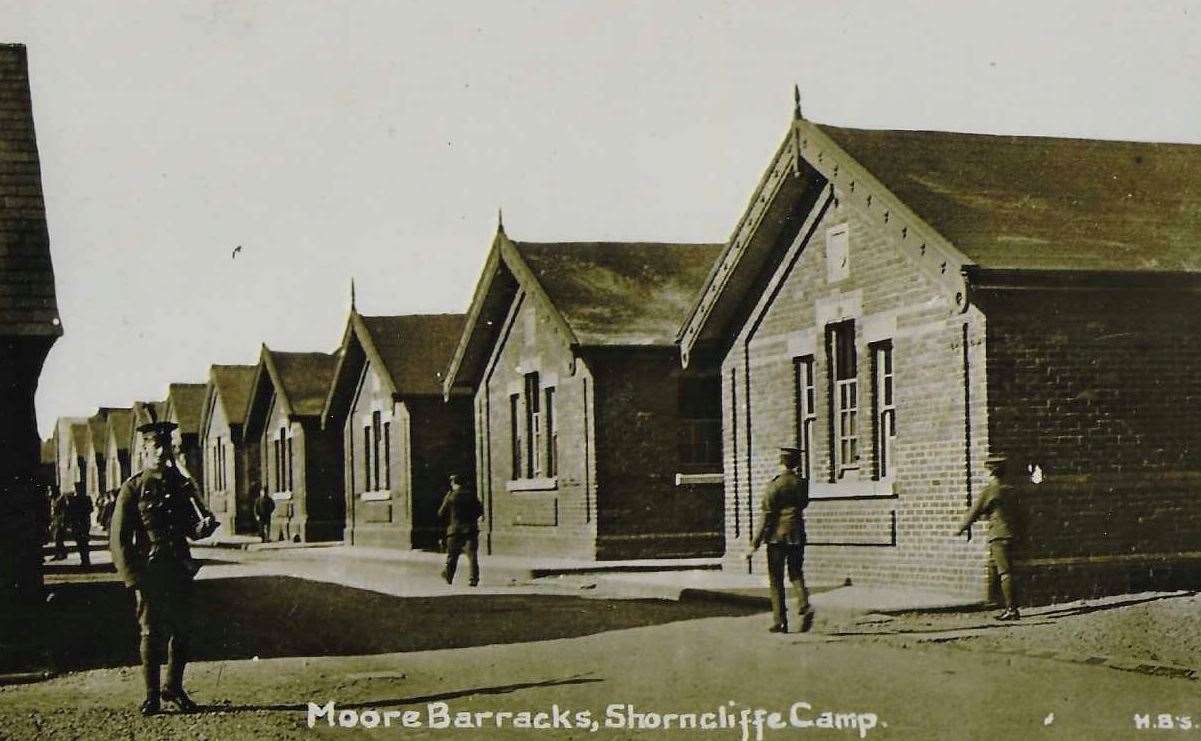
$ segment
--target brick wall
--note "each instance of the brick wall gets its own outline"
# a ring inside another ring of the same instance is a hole
[[[573,359],[568,342],[547,308],[538,304],[536,298],[518,292],[497,342],[498,346],[474,400],[479,465],[478,490],[487,512],[483,525],[484,544],[497,554],[531,554],[589,559],[596,555],[596,486],[593,396],[596,387],[587,364]],[[554,386],[558,465],[557,475],[539,489],[513,490],[531,484],[524,471],[514,480],[512,462],[510,395],[517,394],[519,428],[524,437],[524,377],[537,371],[542,389]]]
[[[465,482],[475,481],[475,463],[472,447],[472,399],[458,396],[445,403],[441,398],[411,397],[404,402],[411,418],[412,487],[411,514],[413,546],[419,548],[434,548],[444,529],[436,514],[443,496],[449,489],[448,475],[452,472],[462,473]]]
[[[988,340],[990,434],[996,450],[1006,453],[1019,470],[1036,463],[1044,475],[1043,484],[1022,486],[1019,495],[1020,530],[1016,556],[1022,570],[1027,602],[1197,584],[1201,537],[1201,511],[1194,505],[1201,490],[1201,433],[1194,414],[1201,396],[1201,380],[1196,373],[1201,353],[1196,344],[1199,302],[1193,295],[1131,291],[1057,292],[985,292],[976,299],[990,316]]]
[[[681,464],[677,446],[681,423],[678,384],[683,373],[676,350],[637,350],[624,348],[589,354],[588,362],[597,380],[596,408],[597,412],[598,487],[597,492],[598,559],[717,556],[723,552],[722,502],[721,487],[714,485],[676,486],[676,473],[720,473],[720,463],[696,471]]]
[[[283,426],[292,435],[292,482],[290,499],[277,500],[272,518],[271,539],[308,541],[341,539],[345,523],[341,434],[335,430],[322,431],[318,418],[305,416],[298,421],[288,421],[279,405],[273,403],[268,423],[259,441],[259,461],[269,493],[277,495],[279,488],[288,490],[286,479],[283,486],[277,487],[273,443]]]
[[[358,343],[353,343],[352,358],[362,365],[358,385],[347,416],[343,433],[343,478],[348,500],[345,506],[348,528],[353,528],[353,542],[358,545],[393,547],[407,549],[412,547],[411,519],[409,513],[411,492],[408,471],[410,456],[408,441],[411,427],[409,416],[403,405],[394,403],[374,365],[366,361]],[[380,440],[379,487],[374,483],[374,468],[368,473],[369,460],[364,449],[366,443],[364,429],[372,425],[372,415],[375,410],[381,411],[381,436],[384,422],[389,425],[387,460],[391,466],[385,466],[384,440]],[[388,499],[375,498],[387,493]]]
[[[911,263],[879,218],[843,201],[831,201],[806,241],[788,233],[776,247],[785,258],[754,307],[722,364],[726,490],[726,568],[745,573],[750,541],[761,519],[760,498],[768,481],[777,473],[777,447],[797,445],[795,357],[812,357],[816,397],[812,453],[814,499],[806,513],[810,543],[806,558],[806,574],[814,583],[852,581],[857,584],[897,584],[974,594],[984,591],[986,572],[982,541],[952,535],[972,493],[983,485],[982,462],[987,450],[983,316],[972,308],[966,314],[952,313],[946,290]],[[857,365],[860,468],[837,478],[832,467],[831,363],[825,326],[843,320],[854,321]],[[870,343],[883,340],[892,342],[897,433],[893,446],[891,481],[877,477],[874,414],[876,399]],[[844,223],[849,225],[848,275],[831,281],[826,257],[826,229]],[[762,555],[753,563],[756,571],[764,570]]]

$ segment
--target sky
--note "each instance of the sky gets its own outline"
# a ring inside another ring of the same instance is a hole
[[[791,119],[793,84],[800,85],[806,118],[835,125],[1201,143],[1201,3],[1169,2],[574,2],[222,2],[162,3],[0,2],[0,40],[28,45],[34,113],[63,334],[45,361],[37,398],[39,429],[48,437],[56,417],[165,397],[168,382],[205,382],[212,363],[254,363],[262,343],[279,350],[335,350],[345,325],[352,277],[361,314],[465,312],[495,231],[499,207],[509,236],[526,241],[587,240],[725,241]]]

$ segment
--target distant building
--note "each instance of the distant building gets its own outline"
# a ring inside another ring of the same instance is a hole
[[[246,417],[245,435],[257,444],[262,483],[276,502],[270,536],[277,540],[316,541],[341,539],[345,523],[345,503],[343,497],[343,458],[341,429],[322,430],[321,420],[324,404],[338,361],[338,355],[316,352],[274,352],[264,345],[254,380]]]
[[[72,473],[75,469],[74,461],[72,452],[73,448],[72,427],[81,424],[86,424],[87,420],[83,417],[59,417],[56,421],[55,427],[52,437],[55,449],[56,467],[56,490],[62,492],[74,491],[75,480]]]
[[[103,488],[105,492],[115,492],[131,474],[131,452],[129,447],[132,436],[132,408],[114,408],[109,411],[107,429],[105,436],[105,468]]]
[[[200,491],[204,491],[204,468],[200,444],[200,421],[203,413],[206,390],[206,385],[199,383],[171,383],[168,388],[165,419],[177,425],[172,434],[177,458],[182,460],[186,468],[200,486]]]
[[[202,452],[206,498],[209,507],[222,523],[222,534],[255,532],[252,504],[261,486],[259,449],[255,443],[244,435],[246,415],[257,367],[253,365],[212,365],[210,371],[200,424],[200,444]]]
[[[714,371],[682,371],[675,337],[722,246],[711,244],[513,242],[499,229],[470,306],[467,323],[443,384],[447,397],[473,396],[479,493],[487,511],[483,534],[490,553],[535,554],[594,559],[712,556],[722,553],[720,422],[718,418],[719,381]]]
[[[442,377],[464,327],[464,314],[362,316],[352,309],[344,335],[339,362],[324,410],[324,425],[343,434],[346,540],[352,544],[431,549],[436,545],[441,531],[436,511],[448,486],[447,475],[454,470],[474,480],[474,456],[471,400],[465,393],[443,401]]]
[[[1201,433],[1192,401],[1201,397],[1201,364],[1196,353],[1201,283],[1201,146],[912,131],[870,131],[817,124],[797,117],[786,134],[681,335],[683,358],[716,357],[723,382],[727,567],[742,571],[759,518],[758,502],[774,472],[777,446],[798,446],[811,487],[806,568],[815,579],[983,594],[988,560],[982,527],[971,540],[954,534],[959,520],[986,483],[985,456],[1006,454],[1017,486],[1017,568],[1029,602],[1149,589],[1193,587],[1201,573],[1196,547],[1201,531],[1196,501],[1201,489]]]
[[[86,495],[87,491],[87,481],[89,465],[88,460],[92,450],[91,429],[87,419],[82,422],[70,425],[66,453],[68,464],[66,474],[64,491]]]

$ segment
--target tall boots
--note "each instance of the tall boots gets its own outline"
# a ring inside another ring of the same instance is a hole
[[[170,639],[168,649],[166,682],[160,691],[160,666],[161,658],[156,641],[149,636],[142,636],[139,648],[142,661],[142,674],[146,693],[146,697],[140,708],[142,715],[151,715],[159,713],[161,709],[161,700],[173,704],[182,712],[194,712],[199,709],[183,689],[183,677],[188,657],[187,640],[174,636]]]
[[[158,655],[156,643],[151,636],[141,635],[139,650],[141,661],[141,670],[146,694],[143,702],[140,707],[140,712],[144,715],[152,715],[160,712],[160,660]]]

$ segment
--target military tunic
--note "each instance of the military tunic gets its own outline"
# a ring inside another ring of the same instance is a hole
[[[136,590],[138,620],[143,636],[155,637],[186,631],[190,608],[191,586],[197,567],[191,556],[187,538],[193,522],[190,498],[194,484],[175,468],[163,466],[146,469],[127,480],[119,490],[110,531],[110,546],[114,564],[123,582]]]
[[[803,511],[809,504],[808,483],[790,470],[778,474],[769,484],[762,498],[761,505],[763,521],[755,536],[753,544],[755,548],[766,542],[768,571],[775,626],[783,628],[787,625],[784,589],[785,571],[797,592],[799,614],[806,615],[809,611],[808,593],[803,576],[804,549],[806,538]],[[807,623],[802,623],[802,630],[807,629]]]

